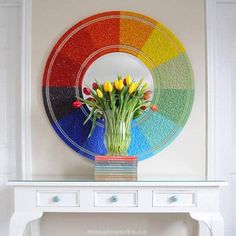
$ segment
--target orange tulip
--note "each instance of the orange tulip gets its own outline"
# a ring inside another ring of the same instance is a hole
[[[151,98],[152,93],[153,92],[149,90],[145,92],[143,98],[145,100],[147,100]]]
[[[158,110],[158,109],[157,105],[153,105],[152,104],[151,109],[153,112],[157,112]]]

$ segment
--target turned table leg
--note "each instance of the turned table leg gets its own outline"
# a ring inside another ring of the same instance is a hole
[[[222,216],[220,213],[220,212],[197,212],[190,212],[189,214],[191,218],[197,220],[199,223],[199,236],[224,236],[224,221]],[[205,225],[208,229],[208,234],[202,233],[205,232],[205,231],[201,229],[202,225]]]
[[[13,236],[23,236],[24,234],[25,229],[27,224],[32,221],[38,219],[42,217],[43,213],[44,212],[20,212],[18,211],[13,214],[10,221],[10,225],[9,230],[10,234],[8,235]]]

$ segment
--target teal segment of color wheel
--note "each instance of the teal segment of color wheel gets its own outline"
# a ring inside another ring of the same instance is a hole
[[[128,150],[128,155],[133,156],[138,156],[138,160],[142,160],[144,158],[142,154],[140,153],[144,153],[146,150],[150,150],[151,149],[151,145],[150,144],[146,138],[142,131],[139,127],[140,126],[136,125],[136,121],[134,120],[132,121],[131,138],[131,142],[130,146]]]
[[[176,124],[172,121],[165,117],[159,113],[151,113],[150,117],[144,122],[140,124],[139,128],[152,148],[143,153],[142,152],[142,156],[150,155],[150,152],[155,153],[161,149],[162,145],[167,145],[171,136],[176,127]]]

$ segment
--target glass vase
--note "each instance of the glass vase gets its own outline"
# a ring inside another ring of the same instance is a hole
[[[128,114],[126,117],[118,116],[120,115],[114,116],[114,115],[111,110],[104,113],[105,121],[105,130],[104,143],[106,147],[107,151],[107,155],[116,156],[123,156],[127,155],[127,151],[130,145],[131,140],[130,127],[131,129],[132,114]]]

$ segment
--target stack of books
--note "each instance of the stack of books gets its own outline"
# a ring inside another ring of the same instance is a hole
[[[99,180],[104,181],[133,181],[137,180],[137,157],[133,156],[96,156],[95,159],[95,179],[99,181]]]

